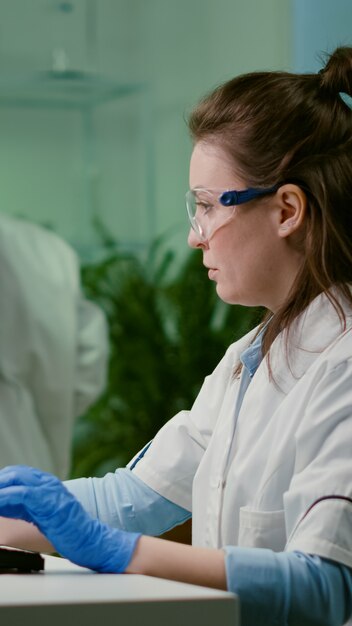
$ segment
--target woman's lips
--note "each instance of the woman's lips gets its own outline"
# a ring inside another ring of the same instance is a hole
[[[215,268],[209,268],[208,273],[208,277],[210,280],[214,280],[217,272],[218,270]]]

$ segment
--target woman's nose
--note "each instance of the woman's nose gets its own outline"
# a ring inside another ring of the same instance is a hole
[[[202,241],[192,228],[190,228],[187,241],[189,246],[194,249],[198,248],[202,249],[207,248],[207,241]]]

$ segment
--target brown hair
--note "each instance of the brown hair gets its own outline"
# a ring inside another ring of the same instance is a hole
[[[340,47],[330,56],[324,69],[317,74],[296,74],[285,72],[257,72],[239,76],[218,87],[201,102],[190,115],[189,126],[193,141],[208,141],[218,145],[232,158],[236,172],[252,187],[269,187],[279,183],[294,182],[304,190],[307,196],[308,208],[305,232],[301,243],[304,260],[288,297],[266,327],[263,340],[263,354],[267,354],[272,343],[281,330],[286,329],[287,336],[294,320],[319,293],[326,292],[343,324],[346,323],[344,312],[336,296],[329,290],[334,285],[337,289],[337,295],[345,296],[352,303],[352,297],[348,284],[352,282],[352,111],[339,94],[352,94],[352,47]]]

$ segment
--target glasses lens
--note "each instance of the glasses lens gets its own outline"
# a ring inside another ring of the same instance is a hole
[[[186,199],[187,210],[192,227],[198,236],[203,240],[209,239],[216,230],[227,222],[233,214],[236,206],[225,206],[219,203],[219,195],[220,191],[201,189],[194,189],[187,192]]]
[[[189,219],[194,230],[201,239],[205,239],[209,237],[211,233],[210,231],[213,218],[214,218],[214,196],[207,190],[195,189],[193,190],[189,190],[186,195],[186,202]]]

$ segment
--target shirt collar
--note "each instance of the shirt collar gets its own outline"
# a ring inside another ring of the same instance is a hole
[[[242,352],[240,356],[240,360],[248,372],[251,379],[259,366],[262,359],[262,349],[261,351],[262,344],[262,340],[264,329],[264,327],[251,344]]]

